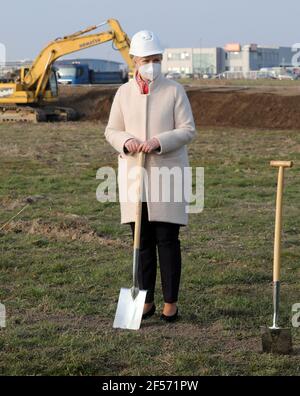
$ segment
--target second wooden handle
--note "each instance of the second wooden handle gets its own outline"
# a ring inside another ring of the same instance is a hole
[[[275,229],[274,248],[274,257],[273,280],[275,282],[280,281],[280,273],[281,243],[282,221],[282,207],[283,193],[284,173],[284,169],[282,166],[279,168],[278,181],[277,191],[276,208]]]
[[[293,161],[271,161],[270,165],[274,167],[279,167],[278,180],[277,190],[276,207],[275,229],[274,248],[274,255],[273,278],[273,282],[279,282],[280,280],[281,252],[281,245],[282,223],[283,192],[284,186],[284,176],[285,168],[290,168],[294,166]]]
[[[291,161],[271,161],[270,165],[273,167],[279,167],[288,168],[292,168],[293,166],[293,162]]]

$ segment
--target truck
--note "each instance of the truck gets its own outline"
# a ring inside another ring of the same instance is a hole
[[[122,84],[128,82],[128,73],[126,70],[112,71],[95,71],[90,68],[88,64],[83,64],[65,64],[55,65],[57,75],[58,83],[65,85],[107,84]]]

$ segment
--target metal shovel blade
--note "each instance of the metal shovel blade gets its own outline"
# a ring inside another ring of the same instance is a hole
[[[264,326],[261,327],[262,343],[262,348],[263,352],[269,353],[282,354],[289,354],[293,351],[292,345],[292,341],[291,330],[286,328],[271,328]]]
[[[121,288],[115,319],[113,324],[113,328],[127,329],[132,330],[139,330],[141,324],[144,306],[146,298],[147,291],[140,289],[135,299],[132,296],[132,289]]]

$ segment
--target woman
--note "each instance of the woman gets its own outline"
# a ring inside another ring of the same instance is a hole
[[[164,77],[161,72],[161,65],[163,50],[156,35],[150,31],[140,31],[134,35],[131,43],[130,54],[133,58],[135,69],[134,79],[119,88],[115,96],[105,134],[107,141],[119,152],[119,182],[120,196],[129,189],[133,181],[128,178],[125,183],[124,173],[120,174],[126,168],[126,177],[137,164],[137,153],[143,151],[146,155],[145,168],[147,175],[142,211],[141,240],[139,270],[139,287],[147,291],[143,319],[151,318],[156,309],[154,298],[157,264],[156,247],[158,251],[164,301],[164,306],[161,319],[171,323],[178,318],[178,300],[181,272],[181,252],[179,236],[180,227],[188,224],[187,204],[182,190],[185,182],[184,169],[189,166],[187,146],[195,136],[195,126],[190,104],[184,89],[181,84]],[[152,177],[157,169],[166,169],[171,170],[176,167],[181,173],[170,180],[170,192],[168,199],[158,198],[157,192],[164,189],[164,184],[160,177]],[[130,225],[134,236],[135,203],[125,199],[120,201],[121,211],[121,223]],[[173,192],[180,189],[182,199],[178,200]]]

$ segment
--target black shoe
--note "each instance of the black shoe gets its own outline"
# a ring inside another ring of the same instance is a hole
[[[163,314],[161,314],[160,319],[165,321],[166,322],[173,322],[175,321],[179,318],[178,313],[178,307],[177,310],[175,314],[171,316],[167,316]]]
[[[152,307],[149,311],[142,315],[142,320],[148,319],[149,318],[153,316],[156,310],[156,307],[154,303]]]

